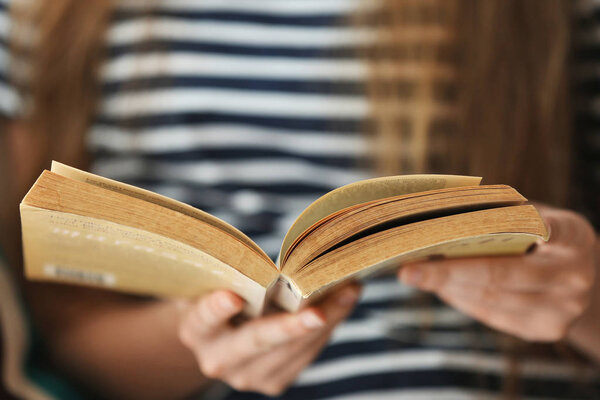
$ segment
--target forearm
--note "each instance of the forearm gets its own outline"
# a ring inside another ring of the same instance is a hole
[[[571,328],[567,336],[567,340],[576,348],[588,356],[598,364],[600,364],[600,236],[596,238],[595,253],[595,259],[596,273],[594,287],[593,287],[589,306],[583,315],[575,323]]]
[[[37,307],[38,320],[47,341],[48,349],[55,363],[68,377],[99,393],[105,398],[144,399],[184,398],[195,392],[200,391],[207,380],[203,377],[192,353],[181,344],[177,336],[178,314],[172,302],[142,301],[91,291],[87,298],[76,294],[76,289],[57,286],[55,290],[60,299],[50,306],[44,305]],[[52,288],[45,287],[38,294],[38,303],[52,295]],[[59,303],[65,306],[65,314],[57,310]],[[60,293],[61,288],[71,294]],[[50,310],[54,308],[54,317]]]

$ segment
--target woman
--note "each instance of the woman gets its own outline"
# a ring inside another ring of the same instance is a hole
[[[11,228],[3,231],[2,246],[14,267],[20,263],[15,205],[50,158],[171,195],[220,216],[247,232],[274,257],[278,240],[298,211],[322,192],[374,173],[427,171],[479,174],[489,181],[514,185],[530,198],[562,207],[585,209],[583,194],[570,202],[571,174],[581,157],[571,157],[584,130],[570,130],[569,71],[571,1],[383,1],[376,6],[358,1],[247,2],[211,1],[120,2],[64,0],[12,8],[12,71],[2,65],[5,159],[4,180],[12,195],[3,208],[3,221],[11,221]],[[564,338],[589,360],[600,360],[598,288],[594,287],[597,236],[584,216],[562,209],[540,206],[553,238],[524,257],[444,261],[403,267],[401,280],[433,293],[474,320],[438,302],[419,304],[414,292],[388,278],[366,283],[361,304],[339,329],[314,366],[308,366],[330,339],[333,329],[351,313],[360,289],[351,285],[298,315],[278,314],[235,326],[228,321],[243,307],[240,299],[229,292],[217,292],[190,303],[160,302],[71,287],[26,283],[25,287],[35,322],[43,335],[52,359],[65,375],[108,398],[178,398],[213,389],[212,382],[222,381],[241,391],[253,391],[290,398],[363,397],[470,397],[502,393],[530,396],[582,397],[595,388],[591,382],[578,389],[574,377],[594,372],[592,367],[575,368],[546,349],[543,356],[529,355],[536,350],[510,339],[508,351],[483,324],[526,341],[554,341]],[[28,26],[31,22],[40,34],[29,59],[23,59]],[[587,195],[600,184],[587,182]],[[235,392],[232,397],[250,397],[254,394]],[[87,143],[90,159],[82,150]]]

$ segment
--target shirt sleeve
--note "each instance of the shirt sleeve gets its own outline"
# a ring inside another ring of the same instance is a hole
[[[21,114],[21,101],[18,89],[15,83],[11,72],[14,66],[12,65],[13,59],[9,45],[10,41],[10,35],[12,22],[10,16],[10,0],[0,0],[0,116],[8,118],[14,118]]]

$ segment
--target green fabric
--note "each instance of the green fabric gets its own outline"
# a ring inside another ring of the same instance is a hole
[[[30,329],[30,348],[26,359],[25,370],[26,376],[39,387],[52,396],[58,399],[65,400],[81,400],[90,398],[78,390],[64,378],[45,367],[43,362],[45,351],[43,343],[35,330]]]

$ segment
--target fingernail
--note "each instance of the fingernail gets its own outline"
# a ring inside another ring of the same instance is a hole
[[[232,312],[237,309],[237,305],[235,301],[229,296],[225,295],[222,295],[219,300],[219,304],[223,310],[228,312]]]
[[[411,286],[419,286],[423,281],[424,275],[422,270],[418,268],[407,268],[401,271],[401,278],[404,283]]]
[[[325,325],[325,321],[313,312],[312,311],[308,311],[300,314],[300,320],[303,325],[307,328],[310,329],[314,329],[322,327]]]
[[[358,290],[354,288],[347,288],[344,290],[338,295],[337,300],[338,304],[344,306],[349,306],[354,304],[358,300],[359,294]]]

